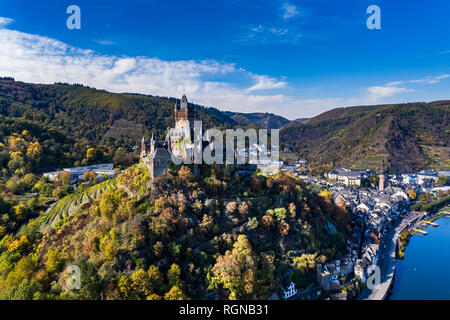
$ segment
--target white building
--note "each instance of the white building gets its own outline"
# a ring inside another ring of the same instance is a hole
[[[54,181],[56,177],[59,173],[66,172],[70,172],[72,179],[72,183],[83,180],[84,173],[88,171],[92,171],[96,173],[97,176],[101,181],[105,175],[110,179],[115,176],[114,167],[115,166],[111,163],[107,164],[100,164],[89,166],[80,167],[66,168],[60,171],[56,171],[52,172],[44,173],[43,176],[49,178],[50,181]]]

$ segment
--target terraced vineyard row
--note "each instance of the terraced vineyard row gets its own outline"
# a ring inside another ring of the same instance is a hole
[[[46,227],[53,226],[56,222],[64,219],[71,215],[80,205],[87,201],[96,199],[98,197],[103,193],[113,191],[117,189],[116,179],[112,179],[89,188],[89,189],[71,194],[61,199],[50,209],[48,211],[44,217],[41,226]]]

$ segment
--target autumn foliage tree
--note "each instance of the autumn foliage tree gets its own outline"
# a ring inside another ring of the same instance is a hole
[[[227,251],[223,256],[218,257],[215,265],[212,270],[215,280],[230,292],[230,296],[234,296],[238,298],[248,298],[253,296],[255,292],[257,266],[252,248],[246,236],[240,234],[231,251]]]

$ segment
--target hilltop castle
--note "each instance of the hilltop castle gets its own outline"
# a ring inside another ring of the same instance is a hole
[[[158,141],[154,140],[153,133],[149,146],[146,142],[145,137],[142,138],[141,147],[141,163],[145,164],[149,170],[150,176],[153,179],[167,172],[172,156],[173,155],[179,157],[193,157],[193,153],[194,145],[192,137],[194,137],[194,119],[192,107],[188,103],[187,97],[184,94],[181,101],[176,101],[174,107],[175,125],[174,129],[168,128],[166,137],[164,141]],[[202,129],[198,134],[202,142]]]

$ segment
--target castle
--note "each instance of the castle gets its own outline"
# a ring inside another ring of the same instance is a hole
[[[172,158],[172,155],[178,157],[191,157],[192,162],[193,164],[193,155],[194,145],[192,137],[194,136],[194,127],[193,112],[192,108],[189,104],[186,96],[184,94],[181,101],[176,101],[174,107],[175,125],[174,129],[168,128],[166,137],[164,141],[158,141],[154,140],[153,133],[149,146],[146,142],[145,137],[142,138],[140,162],[147,166],[152,179],[157,177],[167,172]],[[203,142],[202,130],[198,134]]]

